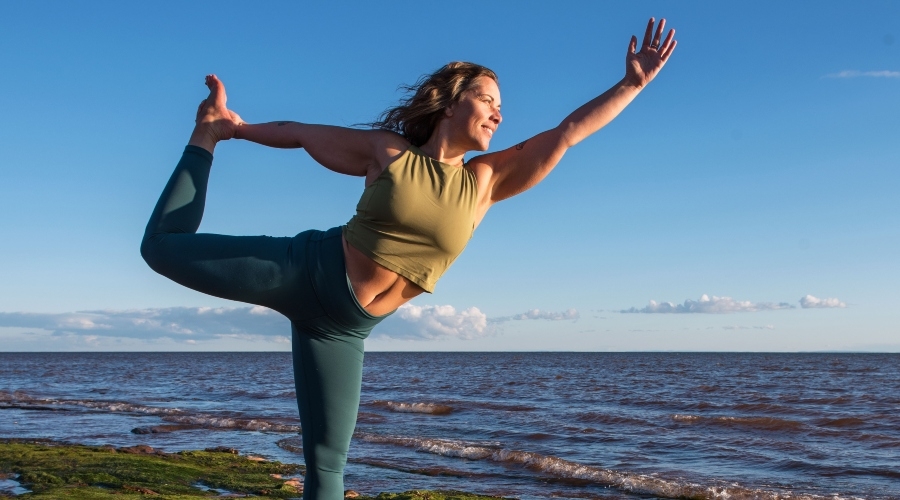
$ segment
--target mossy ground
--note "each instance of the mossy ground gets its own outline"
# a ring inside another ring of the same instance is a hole
[[[27,442],[0,441],[0,471],[18,474],[17,482],[34,492],[25,496],[32,498],[97,499],[114,498],[123,500],[130,497],[140,498],[149,495],[160,495],[169,498],[195,498],[201,496],[214,496],[215,492],[205,491],[193,485],[200,483],[208,487],[239,493],[285,498],[300,496],[297,490],[270,474],[289,475],[298,473],[303,469],[299,465],[265,461],[254,461],[240,455],[218,451],[189,451],[169,454],[156,451],[148,447],[119,448]]]
[[[163,453],[148,447],[115,448],[4,439],[0,441],[0,473],[17,474],[16,481],[33,492],[20,495],[20,499],[124,500],[154,497],[178,500],[195,500],[199,497],[216,497],[218,492],[202,490],[196,484],[237,494],[280,498],[299,498],[302,492],[284,480],[303,471],[301,465],[255,460],[232,453],[219,451],[187,451],[176,453]],[[357,500],[485,500],[498,498],[473,495],[461,492],[410,491],[403,493],[382,493],[375,497],[359,496]]]

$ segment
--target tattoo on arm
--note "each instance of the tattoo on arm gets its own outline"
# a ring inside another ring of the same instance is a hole
[[[524,149],[525,145],[527,142],[527,140],[516,145],[515,148],[516,150],[520,150]]]

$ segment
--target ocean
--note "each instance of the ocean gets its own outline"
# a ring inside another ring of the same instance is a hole
[[[637,499],[659,498],[760,499],[900,499],[900,354],[626,353],[397,353],[366,353],[360,412],[345,478],[346,487],[364,493],[418,489],[452,489],[528,499],[546,498]],[[144,444],[167,451],[224,446],[286,462],[303,463],[290,353],[271,353],[0,353],[0,437],[43,438],[84,444],[125,446]]]

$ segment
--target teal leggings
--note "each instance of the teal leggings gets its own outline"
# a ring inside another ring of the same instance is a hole
[[[141,255],[152,269],[178,283],[206,294],[268,307],[286,316],[292,324],[293,368],[302,429],[303,450],[307,469],[304,484],[304,500],[343,499],[343,470],[358,411],[363,363],[363,342],[374,326],[384,318],[369,315],[356,300],[346,274],[340,227],[322,231],[305,231],[293,237],[243,237],[196,233],[202,218],[212,155],[202,148],[187,146],[152,214],[141,245]]]

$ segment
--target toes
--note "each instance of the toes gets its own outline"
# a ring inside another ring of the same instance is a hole
[[[214,73],[206,76],[206,84],[210,91],[211,102],[224,107],[226,102],[226,97],[224,84],[218,78]]]

